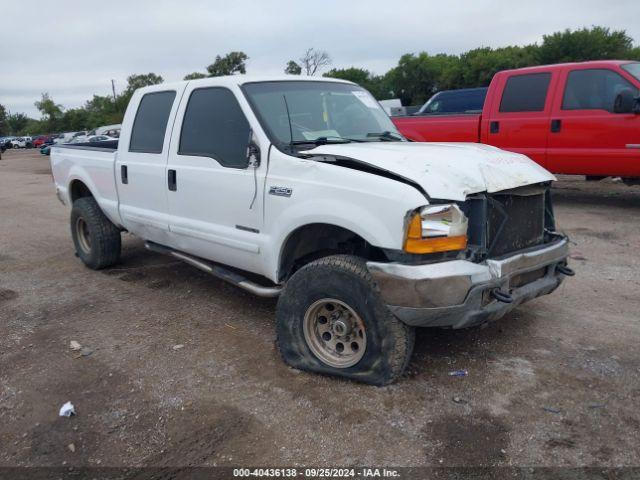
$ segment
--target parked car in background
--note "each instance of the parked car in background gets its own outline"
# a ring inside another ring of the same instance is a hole
[[[461,328],[495,320],[522,303],[554,291],[572,271],[567,265],[568,241],[555,227],[550,189],[554,176],[526,157],[489,146],[407,143],[371,94],[353,83],[337,79],[231,76],[157,85],[136,90],[125,113],[121,140],[90,145],[58,145],[51,148],[51,165],[57,196],[70,210],[70,228],[77,256],[91,269],[105,268],[119,262],[122,230],[141,237],[149,250],[170,255],[255,295],[279,298],[276,310],[277,346],[286,363],[296,368],[382,385],[393,382],[409,364],[417,326]]]
[[[80,143],[85,142],[89,135],[90,134],[86,131],[78,131],[73,134],[68,142],[64,142],[67,143]]]
[[[98,143],[106,141],[114,140],[118,140],[117,138],[106,136],[108,135],[95,135],[93,136],[89,136],[86,141],[90,143]]]
[[[35,137],[32,143],[35,148],[40,148],[44,143],[47,137],[46,135],[42,135]]]
[[[50,153],[52,145],[42,145],[40,149],[40,154],[45,155],[50,155]]]
[[[103,132],[103,136],[104,135],[114,138],[119,138],[120,134],[120,128],[113,128]]]
[[[120,131],[121,127],[121,124],[114,124],[110,125],[102,126],[96,128],[87,134],[87,135],[91,136],[92,135],[108,135],[108,133],[106,132],[113,131]]]
[[[488,88],[484,87],[482,88],[476,88],[442,91],[437,93],[430,98],[414,115],[428,115],[441,114],[464,113],[481,113]]]
[[[628,61],[594,61],[541,66],[498,72],[491,81],[481,114],[430,115],[392,118],[399,131],[412,141],[443,142],[467,142],[484,143],[508,150],[525,154],[553,173],[587,175],[590,179],[617,175],[631,185],[640,181],[640,63]]]
[[[29,136],[26,136],[22,137],[17,137],[12,140],[11,141],[12,148],[30,148],[33,146],[32,143],[32,138]]]
[[[0,140],[0,148],[4,149],[4,150],[12,148],[11,141],[16,137],[8,136],[6,137],[1,137]]]
[[[44,141],[43,145],[53,145],[55,142],[55,137],[56,139],[57,135],[46,135]]]

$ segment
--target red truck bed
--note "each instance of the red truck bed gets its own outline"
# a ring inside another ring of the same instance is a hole
[[[481,114],[458,114],[456,115],[432,115],[418,116],[396,117],[392,118],[393,122],[404,135],[414,141],[451,142],[470,142],[475,143],[479,142],[480,134]]]

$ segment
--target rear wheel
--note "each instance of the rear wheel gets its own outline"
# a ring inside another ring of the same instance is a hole
[[[278,347],[286,363],[296,368],[309,371],[340,376],[376,385],[384,385],[392,382],[400,376],[408,364],[413,348],[415,333],[413,328],[402,323],[388,310],[362,259],[346,255],[336,255],[323,258],[308,264],[295,273],[287,283],[279,299],[277,309],[277,327]]]
[[[90,269],[101,269],[115,264],[119,259],[121,251],[121,236],[119,230],[104,214],[93,197],[81,197],[74,202],[71,213],[71,232],[77,255]]]

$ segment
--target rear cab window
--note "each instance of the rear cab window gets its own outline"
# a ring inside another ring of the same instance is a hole
[[[540,112],[544,111],[551,78],[551,72],[535,73],[511,76],[507,80],[503,92],[499,108],[499,112],[503,113],[526,112]]]
[[[176,96],[176,91],[161,91],[144,94],[139,104],[133,124],[129,146],[129,152],[146,153],[158,154],[162,152],[169,116]]]

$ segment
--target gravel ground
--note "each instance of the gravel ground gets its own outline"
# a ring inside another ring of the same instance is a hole
[[[169,466],[186,465],[281,466],[285,465],[512,466],[640,466],[640,409],[640,360],[638,355],[640,296],[640,189],[608,181],[587,183],[581,178],[563,177],[556,187],[556,212],[559,225],[574,241],[571,265],[578,273],[552,295],[527,303],[499,321],[482,328],[460,331],[420,330],[415,353],[406,375],[395,385],[379,388],[294,371],[283,364],[274,346],[274,300],[256,298],[184,264],[145,250],[141,241],[126,234],[121,264],[100,272],[87,270],[74,255],[66,210],[55,197],[47,158],[33,151],[7,151],[0,161],[0,466]],[[58,409],[68,400],[75,405],[77,417],[58,418]],[[467,377],[450,377],[450,370],[469,369]],[[81,352],[69,349],[72,339],[85,349]]]

